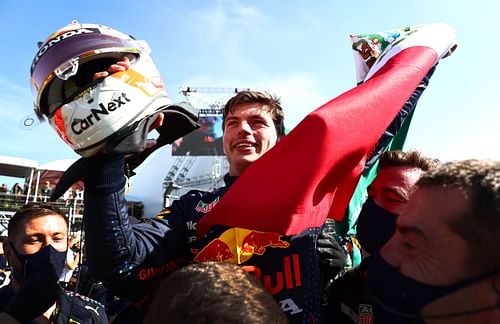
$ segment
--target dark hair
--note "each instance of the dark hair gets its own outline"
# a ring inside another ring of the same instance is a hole
[[[416,184],[420,188],[432,187],[437,188],[455,188],[461,191],[468,203],[469,208],[465,210],[450,224],[453,230],[467,241],[471,247],[470,260],[472,266],[476,266],[483,271],[498,269],[500,264],[500,161],[480,160],[465,160],[446,163],[425,173]]]
[[[392,150],[383,152],[380,156],[378,169],[382,169],[390,167],[412,167],[421,169],[423,171],[427,171],[430,169],[439,165],[439,160],[429,158],[423,155],[418,151],[414,150],[406,152],[399,150]]]
[[[285,135],[284,116],[284,112],[281,106],[280,102],[280,98],[276,97],[269,93],[265,92],[256,91],[248,90],[238,92],[238,93],[230,99],[229,99],[224,108],[223,115],[222,128],[224,132],[225,127],[224,123],[228,114],[233,112],[234,107],[241,104],[250,103],[259,103],[268,106],[270,112],[272,116],[277,133],[278,137],[279,138]]]
[[[34,218],[51,215],[57,215],[64,219],[68,227],[68,220],[65,216],[63,212],[56,207],[51,204],[47,203],[29,203],[18,210],[13,216],[10,220],[8,224],[8,236],[9,240],[13,240],[13,237],[18,233],[20,229],[25,223]]]
[[[238,265],[222,262],[203,262],[191,264],[173,272],[170,276],[163,280],[145,319],[144,323],[164,323],[167,319],[169,323],[279,323],[288,323],[287,318],[271,294],[266,291],[262,284],[251,275],[242,270]]]

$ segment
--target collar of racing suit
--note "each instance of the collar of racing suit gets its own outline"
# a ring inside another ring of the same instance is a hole
[[[227,173],[224,177],[224,182],[226,186],[226,187],[230,187],[238,178],[238,176],[232,176]]]

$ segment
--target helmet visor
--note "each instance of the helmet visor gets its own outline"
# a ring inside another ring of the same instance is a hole
[[[94,55],[80,64],[78,59],[71,59],[71,64],[64,64],[53,73],[56,77],[52,77],[42,94],[39,100],[39,110],[49,118],[60,106],[72,101],[83,91],[93,86],[103,79],[93,80],[95,72],[107,71],[110,66],[123,58],[126,54],[113,52],[114,53],[103,53]],[[131,61],[136,58],[128,55]]]

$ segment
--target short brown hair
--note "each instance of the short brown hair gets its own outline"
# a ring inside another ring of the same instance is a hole
[[[423,171],[427,171],[432,168],[437,166],[439,164],[439,160],[430,158],[425,156],[420,152],[415,150],[407,151],[407,152],[399,150],[390,150],[382,153],[379,160],[379,169],[382,169],[390,167],[412,167],[420,169]]]
[[[188,265],[175,271],[162,281],[144,322],[151,323],[195,323],[288,323],[286,316],[272,296],[265,289],[262,284],[251,275],[242,270],[238,265],[222,262],[202,262]]]
[[[280,98],[273,95],[267,92],[263,92],[250,90],[239,91],[235,96],[229,99],[224,108],[223,116],[222,128],[224,132],[225,127],[224,123],[228,114],[233,112],[234,107],[241,104],[250,103],[259,103],[268,106],[272,116],[277,133],[278,138],[285,135],[284,118],[284,112],[281,106]]]
[[[494,270],[500,268],[500,161],[482,160],[465,160],[445,163],[440,166],[425,173],[416,184],[420,188],[430,187],[439,188],[456,188],[460,190],[469,203],[469,208],[461,213],[456,221],[450,224],[453,230],[467,241],[471,245],[470,261],[472,266],[477,266],[484,271]]]
[[[21,227],[31,219],[44,216],[53,215],[57,215],[64,219],[68,227],[68,220],[62,211],[57,208],[51,204],[47,203],[29,203],[18,210],[13,216],[10,220],[8,224],[8,238],[11,242],[19,231]]]

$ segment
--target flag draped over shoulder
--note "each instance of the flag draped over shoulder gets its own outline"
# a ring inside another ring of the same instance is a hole
[[[327,217],[341,220],[365,166],[365,161],[380,138],[429,71],[455,44],[455,31],[444,24],[423,25],[401,38],[396,38],[378,57],[369,70],[363,83],[323,105],[308,115],[284,138],[277,145],[249,167],[229,189],[215,207],[197,224],[201,235],[212,225],[217,224],[295,236],[306,228],[321,226]]]

